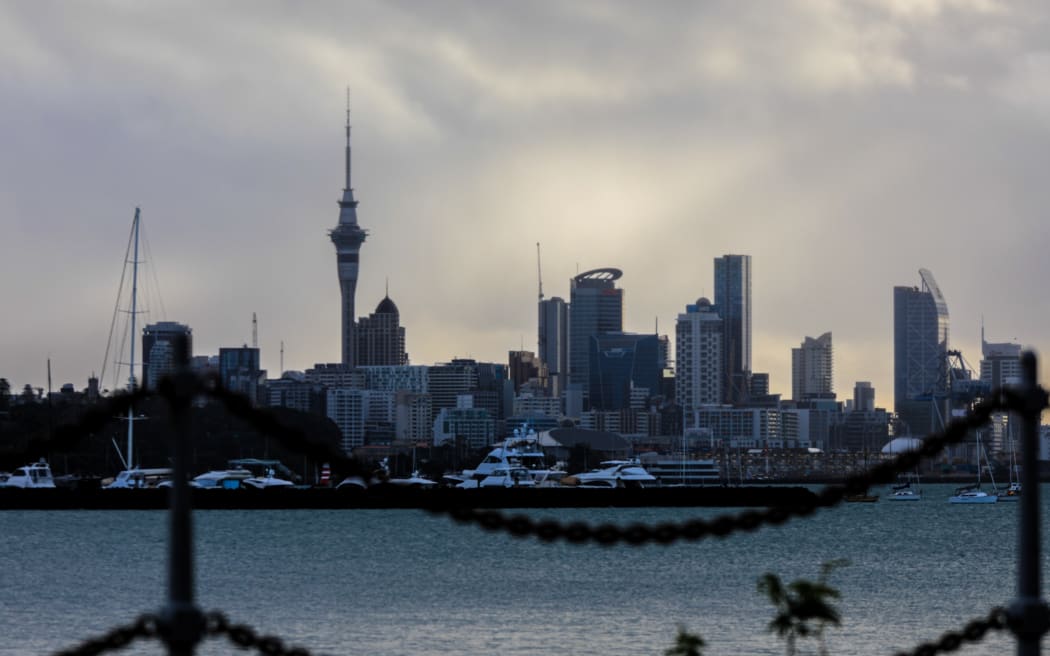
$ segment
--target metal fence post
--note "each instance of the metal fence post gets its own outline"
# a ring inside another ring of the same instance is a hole
[[[1042,411],[1047,405],[1047,393],[1037,383],[1037,361],[1034,353],[1027,351],[1022,356],[1022,385],[1019,390],[1023,408],[1020,413],[1022,418],[1022,473],[1021,516],[1019,524],[1019,555],[1017,596],[1009,608],[1010,627],[1017,638],[1017,656],[1038,656],[1041,652],[1039,642],[1050,626],[1050,617],[1047,606],[1041,597],[1041,582],[1039,500],[1040,492],[1037,460],[1040,419]]]
[[[162,610],[163,637],[172,656],[191,656],[204,633],[204,616],[194,602],[193,544],[192,537],[192,512],[188,479],[191,450],[190,441],[189,413],[196,386],[194,377],[188,368],[188,346],[186,338],[182,335],[175,344],[176,360],[180,365],[175,376],[166,380],[162,388],[168,401],[174,427],[173,444],[173,481],[170,497],[170,509],[169,596],[167,606]]]

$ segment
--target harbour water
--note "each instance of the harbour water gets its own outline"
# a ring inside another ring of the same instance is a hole
[[[704,636],[707,654],[783,654],[783,642],[765,630],[773,609],[756,591],[756,579],[769,570],[788,580],[816,577],[822,562],[846,557],[851,564],[832,573],[831,583],[842,592],[843,627],[827,630],[831,654],[892,654],[938,637],[1014,598],[1016,582],[1016,533],[1020,504],[948,505],[952,486],[925,486],[922,502],[890,502],[883,497],[878,503],[843,505],[779,527],[714,540],[659,546],[606,548],[520,540],[414,510],[196,511],[197,602],[206,610],[222,610],[231,618],[321,654],[660,654],[672,644],[678,624]],[[167,514],[161,511],[0,511],[1,655],[43,654],[74,645],[161,606],[166,590]],[[655,508],[531,510],[530,516],[617,523],[680,521],[735,511],[716,509]],[[957,653],[973,655],[1010,654],[1016,647],[1008,634],[996,634]],[[231,653],[231,644],[219,639],[204,643],[200,654]],[[143,642],[122,653],[163,654],[158,642]],[[1041,489],[1044,517],[1050,500],[1050,487]],[[801,653],[816,653],[815,646],[801,642]],[[1050,557],[1044,557],[1044,583]]]

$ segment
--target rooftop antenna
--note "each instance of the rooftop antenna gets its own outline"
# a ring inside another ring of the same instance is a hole
[[[258,348],[258,341],[257,318],[256,313],[253,312],[252,321],[252,348]]]
[[[284,369],[284,344],[282,339],[280,345],[280,373],[283,377]]]
[[[351,135],[350,112],[350,89],[347,85],[346,94],[346,124],[345,128],[346,132],[346,189],[351,189]]]
[[[542,289],[542,276],[541,269],[540,246],[540,242],[536,242],[537,256],[537,262],[538,284],[538,299],[542,302],[544,297]]]
[[[387,276],[385,280],[385,297],[389,298],[389,277]]]

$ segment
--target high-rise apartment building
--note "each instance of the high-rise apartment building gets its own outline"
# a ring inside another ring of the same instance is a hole
[[[723,399],[728,403],[742,403],[747,401],[749,386],[748,378],[752,369],[752,277],[751,256],[728,254],[714,259],[714,307],[724,324],[723,339]]]
[[[833,359],[832,334],[828,331],[817,338],[806,337],[799,348],[792,348],[792,399],[796,401],[834,398],[833,379]]]
[[[223,385],[227,390],[244,395],[255,405],[260,401],[260,388],[265,382],[266,372],[260,369],[260,353],[259,348],[245,346],[229,348],[219,348],[219,375]]]
[[[569,306],[560,296],[539,301],[538,356],[547,368],[550,394],[556,397],[561,395],[567,383],[569,367],[569,339],[568,335],[569,317]]]
[[[569,383],[586,391],[590,382],[590,339],[602,333],[623,331],[623,290],[616,288],[615,281],[622,277],[622,271],[614,268],[603,268],[584,272],[571,279],[569,325]]]
[[[186,338],[187,357],[192,357],[192,331],[187,325],[170,321],[163,321],[147,325],[143,330],[142,339],[142,373],[141,384],[144,389],[156,390],[160,380],[167,375],[174,373],[177,365],[175,361],[175,341],[180,337]]]
[[[934,403],[946,398],[949,391],[948,357],[949,315],[946,302],[930,271],[920,268],[921,287],[894,286],[894,390],[895,412],[914,434],[923,434],[936,430]]]
[[[854,388],[853,409],[856,412],[873,412],[875,409],[875,391],[871,383],[867,381],[857,381]]]
[[[686,312],[678,315],[676,326],[675,369],[675,394],[677,404],[689,412],[703,405],[720,404],[723,399],[722,383],[723,337],[724,324],[707,298],[699,298],[695,304],[686,306]]]
[[[590,338],[590,372],[589,395],[591,408],[597,410],[621,410],[632,407],[631,401],[634,394],[642,395],[643,399],[659,394],[663,366],[658,335],[653,334],[603,333]]]
[[[357,353],[356,366],[400,366],[408,364],[408,356],[405,349],[405,329],[399,323],[399,311],[395,303],[386,295],[369,317],[362,317],[358,322],[356,329]]]
[[[348,99],[346,126],[345,167],[345,185],[342,198],[339,202],[340,211],[338,225],[328,233],[336,249],[337,257],[337,268],[341,294],[341,347],[342,353],[341,364],[351,368],[356,366],[355,311],[355,293],[359,270],[359,251],[368,234],[358,224],[356,210],[358,203],[354,197],[351,182],[350,112]]]

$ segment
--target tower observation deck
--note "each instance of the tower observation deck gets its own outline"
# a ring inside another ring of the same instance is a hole
[[[338,204],[340,209],[338,225],[329,231],[330,238],[335,246],[337,257],[337,269],[341,294],[341,361],[344,366],[352,367],[356,365],[355,312],[355,295],[359,269],[359,251],[368,233],[358,225],[356,211],[358,204],[354,197],[351,182],[351,157],[349,96],[348,92],[346,123],[345,170],[345,185],[342,198]]]

